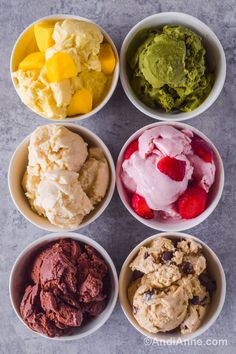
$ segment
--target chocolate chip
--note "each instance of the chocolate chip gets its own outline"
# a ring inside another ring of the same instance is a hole
[[[138,308],[134,306],[132,306],[133,313],[136,314],[137,314]]]
[[[148,258],[149,254],[150,253],[146,252],[144,254],[144,259]]]
[[[150,301],[154,292],[151,290],[149,290],[145,292],[144,295],[144,300],[146,301]]]
[[[133,273],[133,280],[135,280],[141,278],[144,274],[144,273],[137,270],[136,269]]]
[[[206,289],[211,295],[216,289],[216,281],[212,279],[211,278],[207,273],[201,273],[199,276],[199,280],[202,286],[203,285]]]
[[[181,269],[184,274],[191,274],[193,271],[193,267],[191,263],[189,262],[184,262],[183,264],[182,262]]]
[[[193,298],[189,300],[190,303],[194,305],[196,305],[200,304],[200,301],[199,296],[193,296]]]
[[[177,248],[177,246],[180,241],[180,240],[175,239],[171,241],[173,242],[172,243],[175,248]]]
[[[207,273],[201,273],[199,276],[199,280],[201,284],[201,285],[206,286],[207,284],[210,280],[210,279]]]
[[[161,257],[164,262],[166,262],[172,259],[173,255],[173,252],[171,251],[166,251],[164,252],[163,252]]]

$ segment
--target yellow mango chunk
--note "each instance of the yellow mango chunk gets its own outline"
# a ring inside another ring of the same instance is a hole
[[[109,75],[113,73],[115,67],[116,61],[116,59],[112,48],[110,44],[108,43],[102,43],[101,46],[99,55],[99,59],[101,63],[101,69],[104,74]]]
[[[40,51],[45,52],[49,47],[53,46],[55,42],[54,41],[52,37],[54,28],[54,26],[52,23],[48,22],[42,22],[34,25],[34,31],[35,37],[38,47]]]
[[[59,82],[65,79],[76,77],[78,71],[77,68],[76,64],[72,56],[69,54],[65,52],[58,52],[55,54],[50,58],[46,61],[46,73],[49,81],[52,82]]]
[[[19,69],[20,69],[23,71],[38,69],[40,69],[44,66],[45,62],[45,57],[44,53],[40,52],[33,52],[25,57],[20,63],[19,65]]]
[[[84,114],[89,112],[92,110],[92,106],[93,100],[92,94],[90,90],[83,88],[78,90],[77,90],[75,94],[74,94],[68,107],[67,114],[69,116],[71,116],[79,114]]]

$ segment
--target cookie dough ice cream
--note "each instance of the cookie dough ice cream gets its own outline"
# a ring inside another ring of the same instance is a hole
[[[27,325],[36,332],[42,333],[50,337],[61,336],[65,334],[69,335],[73,328],[79,327],[92,318],[96,317],[105,309],[109,289],[108,266],[100,255],[94,248],[88,245],[81,244],[74,240],[68,239],[61,239],[61,240],[50,244],[39,252],[32,260],[32,266],[25,272],[29,277],[25,280],[27,285],[24,291],[20,306],[20,314]]]
[[[109,183],[109,166],[102,150],[97,147],[89,147],[82,137],[74,133],[62,126],[54,125],[46,125],[38,128],[33,132],[30,139],[28,159],[28,165],[22,182],[24,190],[31,206],[34,211],[43,216],[48,218],[51,223],[62,228],[76,228],[82,221],[85,216],[89,214],[104,197],[106,193]]]
[[[141,327],[151,333],[164,332],[178,330],[183,334],[193,333],[201,324],[210,303],[212,294],[215,290],[217,284],[211,278],[208,272],[206,259],[203,254],[201,245],[190,239],[173,240],[162,237],[158,237],[147,246],[141,247],[138,254],[129,266],[133,272],[138,272],[139,276],[136,280],[132,281],[128,290],[128,297],[133,310],[133,315]]]
[[[157,107],[161,107],[168,112],[176,110],[183,111],[191,111],[198,107],[205,99],[208,95],[211,89],[213,82],[212,74],[209,73],[206,63],[206,51],[202,43],[201,37],[191,30],[183,26],[177,25],[166,25],[161,29],[150,28],[142,30],[136,35],[127,51],[127,72],[133,89],[142,102],[153,108]]]
[[[116,59],[111,45],[107,43],[100,29],[93,23],[77,20],[67,19],[59,21],[45,21],[34,25],[34,33],[36,44],[30,53],[21,60],[17,69],[12,75],[17,89],[22,101],[34,111],[45,118],[54,119],[63,119],[68,116],[81,115],[89,112],[101,102],[109,89],[116,62]]]
[[[128,146],[124,154],[124,160],[122,164],[121,178],[130,198],[131,208],[140,216],[147,219],[155,218],[159,220],[171,219],[176,220],[181,219],[189,219],[194,218],[201,214],[206,208],[207,195],[215,179],[215,165],[213,152],[208,143],[191,131],[178,129],[170,125],[161,125],[146,130],[135,140]]]

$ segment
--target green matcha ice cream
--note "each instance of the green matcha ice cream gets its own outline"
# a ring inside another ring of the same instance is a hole
[[[168,112],[176,110],[185,111],[191,111],[198,107],[205,99],[211,90],[214,76],[207,71],[205,55],[206,51],[201,42],[201,37],[189,29],[182,26],[172,25],[165,25],[162,30],[150,29],[143,30],[136,35],[131,44],[127,52],[127,63],[128,75],[133,89],[142,102],[153,108],[161,106]]]

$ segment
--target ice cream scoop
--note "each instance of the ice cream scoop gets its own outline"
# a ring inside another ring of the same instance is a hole
[[[101,148],[96,147],[92,147],[88,149],[88,145],[80,135],[74,133],[62,126],[56,125],[47,125],[37,128],[32,134],[30,139],[27,170],[25,172],[22,183],[25,193],[33,210],[39,214],[47,218],[51,224],[68,229],[76,228],[82,221],[104,197],[108,188],[110,175],[108,163]]]
[[[94,208],[92,203],[82,188],[78,180],[79,174],[72,171],[62,170],[58,170],[56,171],[46,172],[41,175],[41,180],[37,187],[36,195],[32,205],[37,212],[47,217],[51,223],[63,227],[75,228],[76,226],[80,224],[84,216],[90,213]]]
[[[109,285],[107,281],[107,277],[108,267],[104,260],[93,247],[79,243],[71,239],[60,239],[60,241],[50,243],[35,255],[32,261],[32,265],[29,270],[29,278],[25,280],[29,285],[24,289],[24,293],[20,307],[20,312],[23,319],[30,328],[37,332],[42,333],[50,337],[61,336],[69,332],[71,328],[78,327],[92,318],[97,316],[104,310],[109,292]]]
[[[107,161],[101,149],[97,148],[90,148],[88,158],[81,169],[79,175],[79,181],[84,191],[89,197],[93,204],[100,202],[105,195],[107,186],[109,182],[109,170]]]
[[[210,92],[214,82],[214,78],[213,74],[209,72],[206,62],[206,51],[202,43],[202,38],[191,29],[181,25],[163,25],[158,28],[142,28],[133,38],[127,50],[126,57],[126,61],[127,73],[131,87],[140,100],[148,106],[154,108],[162,107],[167,113],[175,110],[189,112],[197,108],[206,98]]]
[[[145,43],[145,48],[140,51],[139,58],[139,68],[141,72],[147,81],[155,88],[159,88],[167,84],[172,86],[176,86],[183,81],[185,74],[185,63],[186,49],[184,41],[177,41],[166,34],[159,34],[161,35],[151,36]]]
[[[130,201],[132,207],[137,214],[144,218],[157,218],[164,219],[169,218],[178,219],[193,218],[197,216],[205,210],[207,194],[214,182],[215,176],[215,164],[212,151],[208,144],[202,139],[189,130],[181,130],[169,125],[161,125],[145,131],[133,142],[127,147],[122,165],[121,178],[125,187],[131,195]],[[149,213],[150,208],[154,213]],[[137,202],[137,195],[140,197]]]
[[[187,304],[188,298],[185,293],[183,287],[180,287],[173,285],[165,292],[161,293],[156,293],[148,288],[144,285],[139,287],[134,296],[133,301],[134,311],[134,315],[139,324],[147,330],[151,332],[155,333],[159,331],[164,332],[172,330],[180,325],[184,319],[186,315],[187,311]]]
[[[29,147],[29,162],[30,170],[34,170],[38,175],[41,172],[64,169],[77,172],[83,165],[88,155],[87,144],[80,135],[74,133],[63,126],[51,125],[46,125],[37,128],[31,135]]]
[[[212,293],[216,290],[216,285],[209,275],[206,259],[202,252],[202,248],[200,244],[193,240],[189,239],[169,239],[166,237],[158,237],[148,245],[141,247],[138,253],[129,266],[133,272],[140,271],[139,279],[131,281],[128,291],[130,304],[132,305],[133,315],[141,327],[151,333],[166,332],[174,330],[179,331],[183,334],[189,334],[196,330],[201,324],[206,313],[210,302]]]
[[[90,21],[68,18],[62,18],[60,21],[52,18],[45,21],[37,22],[22,35],[23,40],[17,43],[18,49],[22,54],[14,66],[14,70],[12,74],[13,83],[22,101],[36,113],[48,119],[63,119],[67,117],[79,116],[92,114],[91,112],[100,105],[107,95],[111,87],[112,80],[117,60],[112,46],[107,40],[99,26]],[[24,41],[28,51],[22,49],[23,43]]]

